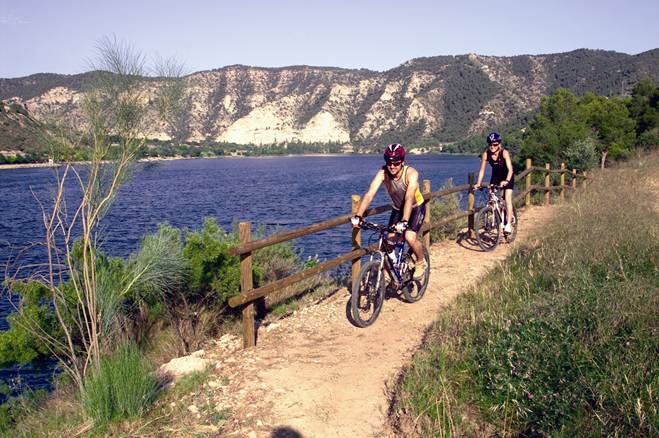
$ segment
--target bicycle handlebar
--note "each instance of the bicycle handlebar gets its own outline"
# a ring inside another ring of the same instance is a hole
[[[479,190],[505,190],[507,186],[503,186],[491,184],[487,186],[480,186],[476,189]]]
[[[402,234],[397,232],[393,226],[392,227],[378,224],[365,220],[367,219],[362,219],[359,226],[363,229],[368,230],[375,230],[382,233],[386,232],[390,232],[398,234]]]

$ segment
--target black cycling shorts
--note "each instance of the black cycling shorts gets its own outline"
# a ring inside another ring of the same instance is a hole
[[[504,187],[504,190],[510,189],[514,189],[515,181],[513,176],[506,187]],[[491,184],[499,186],[503,179],[499,180],[499,179],[492,178],[490,181],[490,185]]]
[[[414,207],[411,212],[410,218],[408,222],[408,229],[409,229],[415,232],[418,232],[423,224],[426,212],[426,204],[425,202],[420,206]],[[402,220],[403,211],[401,210],[392,209],[388,224],[390,227],[394,225]]]

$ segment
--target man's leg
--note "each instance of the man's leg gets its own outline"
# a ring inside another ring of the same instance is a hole
[[[415,256],[416,259],[414,276],[416,280],[423,276],[425,269],[427,269],[423,253],[423,246],[421,242],[417,237],[417,233],[413,231],[409,230],[405,232],[405,237],[407,242]]]
[[[417,237],[417,233],[408,229],[405,233],[405,238],[413,252],[415,254],[416,260],[421,260],[423,257],[423,246],[421,242]]]

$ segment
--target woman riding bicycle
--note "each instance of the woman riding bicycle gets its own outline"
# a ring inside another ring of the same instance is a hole
[[[487,137],[488,149],[482,153],[479,174],[475,188],[480,187],[485,173],[485,166],[488,162],[492,169],[492,173],[490,181],[491,185],[501,186],[504,190],[504,197],[506,204],[506,212],[513,212],[513,207],[512,203],[514,184],[514,176],[510,153],[501,147],[502,141],[500,134],[496,132],[492,132]],[[508,233],[512,232],[512,227],[511,222],[506,215],[504,227],[504,233]]]
[[[423,196],[419,190],[418,181],[418,173],[414,168],[405,165],[405,148],[399,144],[390,144],[385,150],[384,154],[385,164],[376,174],[371,183],[368,190],[362,198],[356,214],[352,219],[353,227],[359,227],[362,217],[383,181],[392,202],[392,211],[389,221],[389,226],[395,226],[397,232],[402,233],[414,253],[416,260],[414,278],[423,278],[426,266],[421,242],[417,239],[417,234],[423,224],[426,211],[426,207]]]

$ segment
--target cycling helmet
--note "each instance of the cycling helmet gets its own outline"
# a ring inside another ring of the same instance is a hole
[[[406,152],[404,147],[400,144],[389,144],[385,149],[384,154],[384,158],[386,162],[395,161],[404,161]]]
[[[497,142],[501,142],[502,140],[500,134],[496,132],[493,132],[488,135],[486,140],[487,140],[488,145]]]

